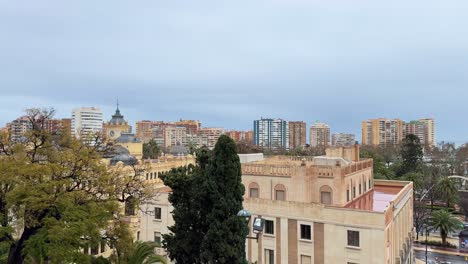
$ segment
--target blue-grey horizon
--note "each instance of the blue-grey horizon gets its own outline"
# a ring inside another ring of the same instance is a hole
[[[436,139],[458,143],[468,142],[468,128],[466,104],[468,94],[468,1],[398,0],[385,2],[366,0],[349,1],[341,0],[322,1],[317,0],[157,1],[66,1],[52,0],[23,2],[0,0],[0,127],[23,114],[23,110],[29,107],[55,107],[58,117],[70,117],[72,108],[83,106],[102,107],[106,119],[111,119],[118,98],[121,111],[133,126],[136,120],[158,120],[199,119],[204,126],[232,129],[252,129],[253,120],[262,117],[277,117],[292,121],[301,120],[310,124],[317,120],[328,123],[333,133],[354,133],[359,140],[361,120],[380,117],[399,118],[406,121],[428,117],[436,118]]]

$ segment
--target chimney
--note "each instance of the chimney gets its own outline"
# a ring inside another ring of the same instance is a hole
[[[354,149],[354,161],[356,161],[356,162],[360,160],[360,147],[357,140],[356,142],[355,140]]]

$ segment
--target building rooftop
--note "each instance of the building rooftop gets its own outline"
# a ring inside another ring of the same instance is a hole
[[[115,142],[118,143],[141,143],[141,141],[139,139],[135,138],[134,134],[130,133],[121,133],[121,136],[116,139]]]
[[[379,185],[375,185],[373,189],[364,195],[357,199],[345,205],[345,208],[349,208],[367,211],[378,212],[384,212],[392,201],[397,197],[400,192],[405,186],[397,186]]]

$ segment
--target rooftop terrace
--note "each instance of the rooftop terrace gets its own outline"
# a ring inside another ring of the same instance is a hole
[[[405,186],[397,186],[379,185],[375,184],[373,189],[361,197],[347,204],[344,208],[350,208],[367,211],[378,212],[384,212],[389,205],[392,200],[393,202],[400,192]]]

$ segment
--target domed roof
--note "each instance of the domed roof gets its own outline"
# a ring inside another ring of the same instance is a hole
[[[109,148],[105,149],[105,151],[103,155],[104,158],[112,158],[118,155],[125,154],[130,154],[129,150],[126,148],[122,146],[118,145],[114,145]]]
[[[119,125],[128,123],[124,120],[124,116],[120,113],[118,102],[116,111],[114,115],[112,115],[112,119],[108,122],[113,125]]]
[[[138,143],[142,142],[131,133],[121,133],[121,137],[120,135],[115,141],[117,143]]]
[[[133,165],[137,163],[137,159],[134,157],[128,154],[121,154],[117,155],[110,160],[110,164],[113,165],[117,164],[118,162],[122,162],[126,165]]]

